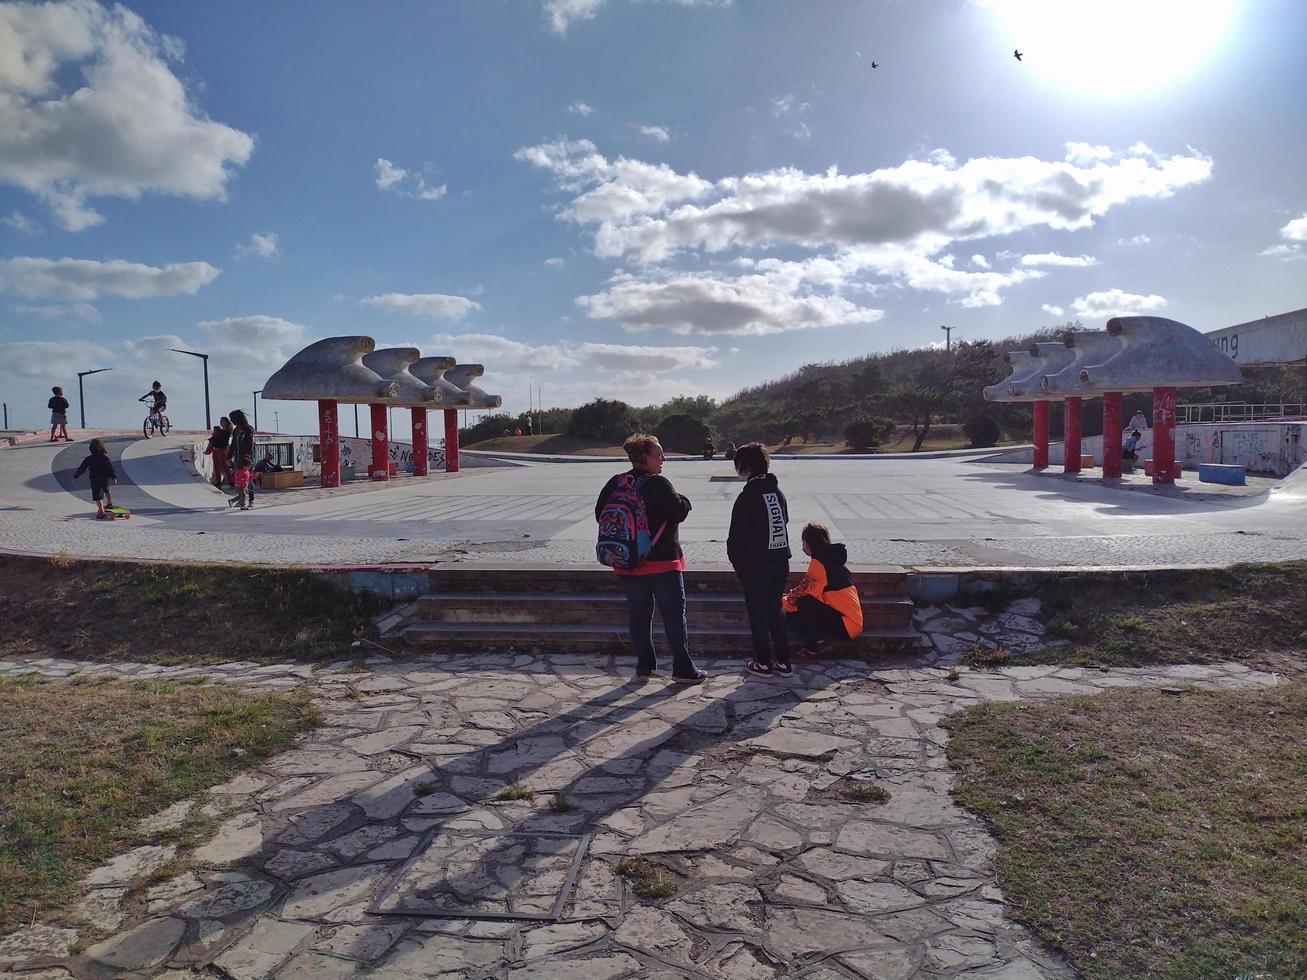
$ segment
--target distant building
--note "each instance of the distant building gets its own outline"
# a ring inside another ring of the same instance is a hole
[[[1307,307],[1296,311],[1270,316],[1203,334],[1242,367],[1292,365],[1307,362]]]

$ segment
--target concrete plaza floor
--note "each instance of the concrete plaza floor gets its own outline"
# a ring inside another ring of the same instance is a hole
[[[231,511],[221,493],[196,480],[181,460],[189,436],[149,440],[124,436],[107,438],[122,480],[114,499],[135,511],[132,521],[96,522],[85,476],[75,485],[70,476],[87,451],[83,442],[67,445],[31,443],[0,449],[0,549],[7,552],[292,565],[527,561],[535,563],[592,563],[594,497],[616,464],[609,462],[549,462],[470,468],[454,477],[409,481],[363,492],[261,494],[252,512]],[[1214,566],[1239,561],[1307,558],[1307,472],[1253,492],[1229,493],[1197,484],[1188,473],[1176,489],[1156,490],[1135,480],[1116,486],[1027,471],[1022,465],[986,463],[980,454],[944,458],[778,460],[774,468],[788,497],[792,525],[819,520],[848,545],[853,564],[943,568]],[[695,567],[723,566],[731,503],[740,489],[728,461],[669,462],[665,473],[695,506],[680,535],[689,560]]]

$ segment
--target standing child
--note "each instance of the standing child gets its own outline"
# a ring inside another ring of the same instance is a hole
[[[252,508],[254,496],[252,465],[251,456],[247,453],[240,457],[238,466],[234,473],[233,477],[236,493],[229,501],[229,506],[239,506],[242,511]]]
[[[106,447],[101,439],[97,438],[90,442],[90,454],[84,459],[74,475],[74,481],[84,472],[89,471],[92,498],[97,506],[97,518],[104,519],[108,516],[105,511],[105,506],[114,507],[109,488],[110,482],[117,483],[116,474],[108,455]]]
[[[863,631],[863,619],[860,598],[846,565],[847,553],[844,544],[832,543],[828,529],[821,524],[809,523],[802,532],[803,552],[811,557],[803,582],[784,596],[783,605],[786,625],[801,635],[806,646],[795,654],[800,658],[815,656],[824,644],[819,635],[824,634],[839,640],[853,639]]]
[[[792,675],[788,639],[782,616],[781,602],[789,572],[790,548],[787,528],[789,507],[775,475],[769,472],[770,459],[765,447],[758,443],[751,443],[738,448],[734,461],[736,472],[746,482],[733,506],[727,541],[727,554],[740,582],[745,601],[755,657],[745,667],[756,675]]]
[[[48,400],[48,407],[51,412],[51,421],[50,442],[55,442],[61,438],[65,441],[69,441],[67,429],[67,418],[66,414],[69,408],[69,403],[64,397],[62,387],[56,386],[51,389],[53,397]]]

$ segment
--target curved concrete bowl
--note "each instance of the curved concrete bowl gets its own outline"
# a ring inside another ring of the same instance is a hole
[[[444,356],[430,356],[420,358],[409,365],[408,371],[424,383],[432,387],[436,393],[436,399],[431,407],[470,407],[472,399],[470,394],[444,377],[445,372],[456,365],[456,358]]]
[[[476,364],[458,364],[445,372],[445,378],[455,385],[468,393],[471,397],[471,401],[468,407],[478,409],[499,408],[502,404],[502,396],[488,394],[471,383],[472,379],[481,377],[484,373],[484,365]]]
[[[395,394],[386,400],[387,405],[428,407],[437,398],[437,392],[412,374],[408,367],[420,358],[420,352],[415,348],[382,348],[364,356],[363,364],[384,378],[397,384]]]
[[[348,403],[367,403],[387,400],[395,394],[398,386],[363,364],[364,356],[373,353],[375,341],[368,336],[343,336],[324,339],[309,345],[293,356],[265,382],[261,395],[266,400],[331,400]]]

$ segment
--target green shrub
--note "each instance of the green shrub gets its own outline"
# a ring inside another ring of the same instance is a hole
[[[963,424],[963,431],[973,447],[978,448],[986,448],[994,446],[1002,434],[999,424],[992,417],[982,414],[970,416]]]
[[[704,441],[710,434],[709,428],[700,420],[685,414],[675,414],[663,419],[655,428],[654,433],[665,450],[687,454],[698,453],[702,448]]]

